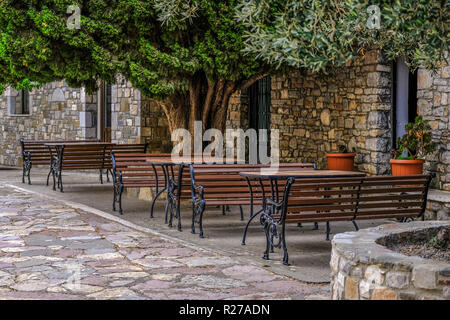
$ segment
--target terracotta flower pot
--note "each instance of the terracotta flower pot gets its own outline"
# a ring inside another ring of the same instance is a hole
[[[329,170],[350,171],[354,171],[354,158],[356,154],[354,153],[327,153],[325,154],[328,160],[328,168]]]
[[[391,159],[390,161],[392,168],[392,174],[395,176],[407,175],[422,174],[423,172],[423,166],[424,160],[409,160]]]

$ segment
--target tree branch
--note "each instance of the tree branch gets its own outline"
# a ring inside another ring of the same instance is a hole
[[[246,89],[252,85],[252,84],[261,79],[262,79],[269,75],[266,72],[265,74],[255,75],[248,79],[242,82],[237,88],[237,89],[242,91]]]

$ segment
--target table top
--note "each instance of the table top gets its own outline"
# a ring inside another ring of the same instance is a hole
[[[115,145],[115,143],[105,142],[77,142],[73,141],[75,142],[58,142],[46,143],[43,145],[48,146],[70,146],[72,145],[80,146],[103,145]]]
[[[218,159],[212,158],[208,158],[202,157],[198,158],[192,157],[181,157],[177,159],[173,159],[170,157],[150,157],[145,160],[149,163],[159,165],[173,165],[182,164],[186,165],[198,163],[200,164],[211,163],[217,160]]]
[[[324,170],[285,170],[281,171],[269,172],[260,171],[256,171],[240,172],[240,175],[251,178],[275,178],[286,179],[290,177],[297,178],[326,178],[349,177],[363,177],[367,174],[361,172],[353,171]]]

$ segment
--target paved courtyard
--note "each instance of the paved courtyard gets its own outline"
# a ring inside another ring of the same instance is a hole
[[[0,299],[327,299],[329,295],[329,284],[309,284],[270,272],[262,267],[211,251],[197,248],[177,239],[142,232],[118,222],[40,195],[0,183]]]

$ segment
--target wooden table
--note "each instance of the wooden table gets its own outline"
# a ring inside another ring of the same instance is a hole
[[[65,151],[67,147],[74,152],[69,154],[70,160],[67,160],[71,163],[67,165],[66,169],[74,170],[91,169],[100,169],[100,180],[103,184],[103,168],[105,157],[107,147],[112,147],[115,143],[103,142],[51,142],[43,144],[48,147],[51,159],[50,172],[53,177],[53,189],[56,190],[55,185],[55,180],[57,180],[57,186],[60,191],[63,192],[62,176],[62,171],[65,164],[64,159]],[[97,151],[103,148],[103,152],[102,154]]]
[[[239,172],[240,174],[248,179],[255,179],[259,181],[263,196],[261,208],[254,213],[250,218],[244,230],[242,243],[245,244],[247,230],[249,225],[253,219],[264,211],[264,207],[265,199],[268,198],[275,202],[279,202],[280,198],[278,180],[286,180],[286,184],[292,184],[297,179],[318,179],[354,177],[363,177],[367,175],[361,172],[351,171],[323,170],[287,170],[285,171],[266,172],[258,171]],[[262,181],[268,179],[270,182],[270,192],[266,191]],[[329,222],[327,222],[327,231],[329,228]],[[270,193],[270,197],[265,195]],[[315,226],[317,229],[317,222]]]
[[[177,227],[178,231],[182,231],[180,209],[181,203],[182,181],[183,171],[186,166],[197,163],[214,162],[215,158],[195,157],[182,157],[178,159],[174,159],[170,156],[166,157],[151,157],[147,158],[147,162],[153,166],[160,165],[162,169],[164,176],[167,194],[167,197],[165,209],[165,223],[167,223],[169,227],[172,227],[173,218],[177,218]],[[178,170],[173,168],[178,166]],[[177,170],[179,174],[175,174]]]

